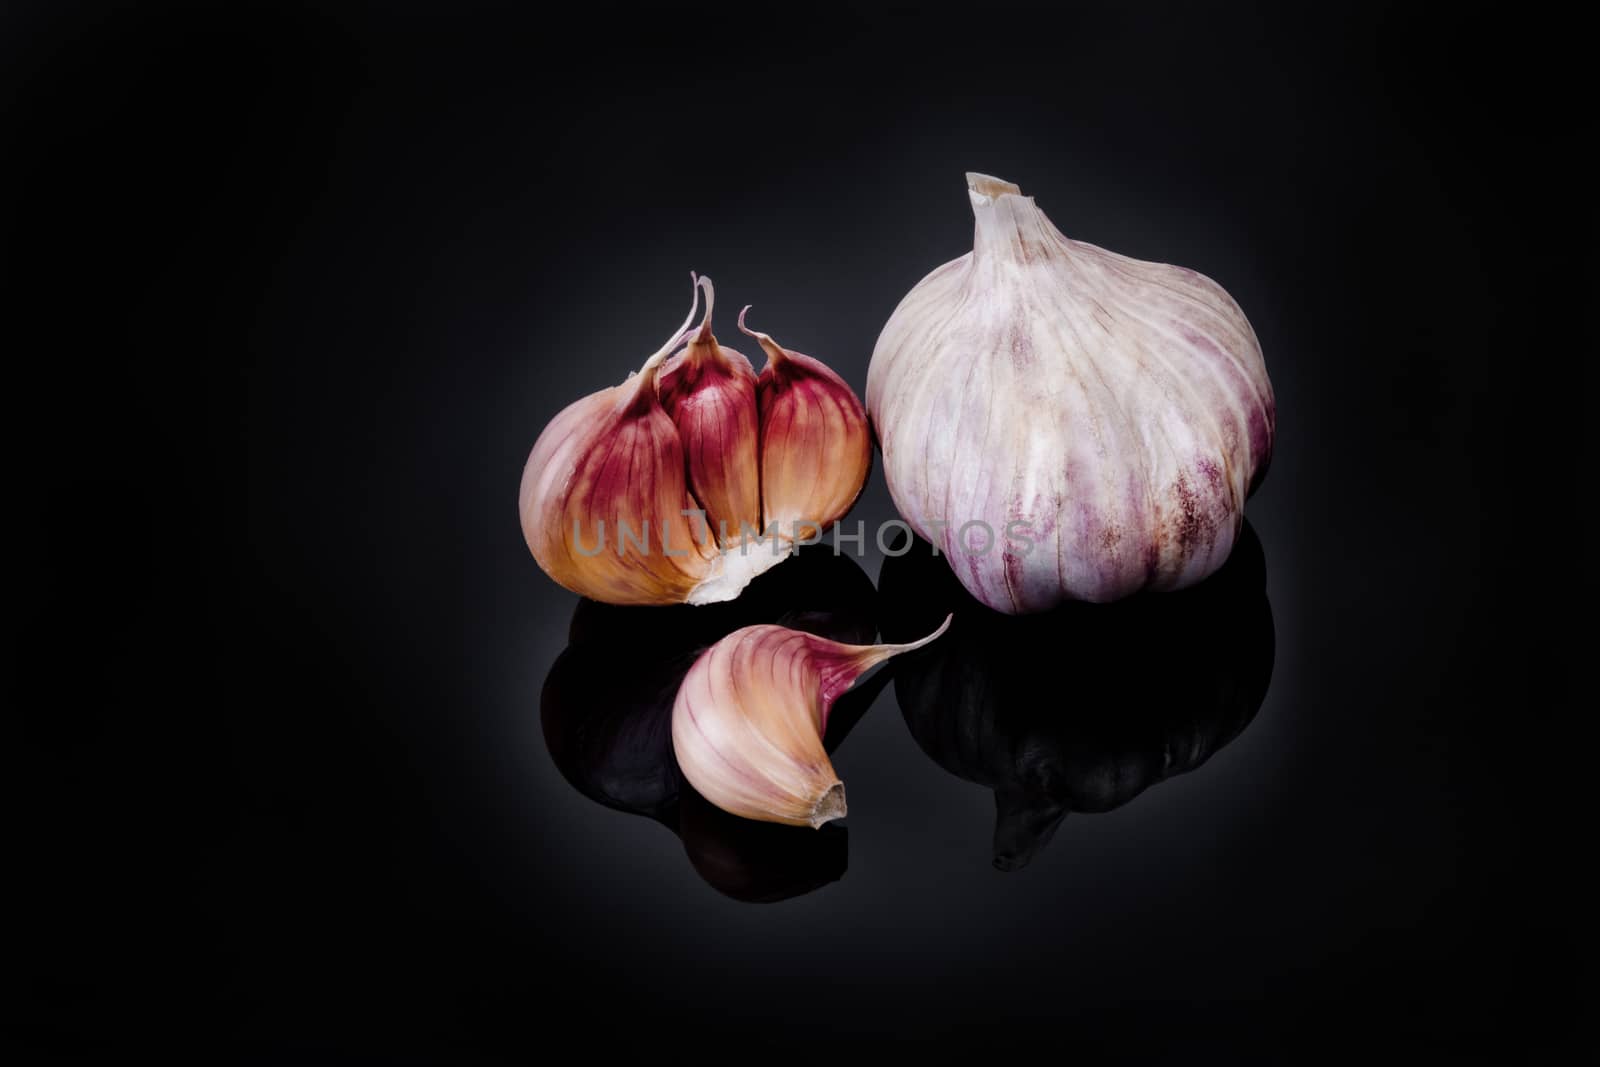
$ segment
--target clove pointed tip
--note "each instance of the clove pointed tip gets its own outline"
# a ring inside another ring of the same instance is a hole
[[[953,613],[950,613],[939,627],[931,633],[920,639],[907,643],[891,646],[891,656],[921,648],[929,644],[944,634],[949,628],[953,621]]]
[[[847,810],[844,786],[842,782],[836,781],[828,788],[817,802],[808,819],[809,825],[816,830],[829,821],[845,817]]]
[[[695,340],[702,343],[708,343],[714,340],[712,332],[712,319],[714,304],[714,287],[711,279],[707,276],[701,275],[696,280],[697,289],[703,290],[705,295],[705,306],[701,323],[695,336]]]
[[[787,357],[787,352],[767,333],[750,329],[746,324],[746,316],[752,305],[745,305],[738,317],[738,328],[747,335],[757,340],[768,357],[768,365],[772,366],[783,362]]]
[[[690,310],[684,321],[663,346],[646,359],[639,372],[640,381],[637,390],[636,396],[642,396],[644,390],[654,391],[655,387],[656,373],[660,366],[677,347],[693,327],[695,316],[699,308],[700,276],[691,270],[691,287],[692,301]]]

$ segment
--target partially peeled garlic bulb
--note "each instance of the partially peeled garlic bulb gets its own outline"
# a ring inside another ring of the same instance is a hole
[[[767,365],[758,377],[745,356],[719,345],[710,328],[715,292],[709,278],[694,278],[694,301],[682,327],[625,382],[582,398],[558,414],[542,432],[529,456],[518,497],[524,536],[539,566],[564,588],[598,601],[626,605],[705,604],[731,600],[753,579],[817,537],[846,513],[864,485],[871,451],[864,406],[842,379],[820,362],[778,346],[767,334],[748,331],[767,353]],[[691,331],[702,288],[707,293],[704,320]]]
[[[1171,590],[1193,585],[1223,565],[1241,528],[1245,500],[1266,472],[1275,433],[1275,400],[1256,336],[1241,309],[1218,284],[1190,269],[1132,259],[1064,236],[1016,185],[983,175],[968,174],[969,196],[976,219],[974,250],[929,274],[903,299],[881,332],[869,369],[867,400],[891,496],[904,519],[947,557],[966,590],[990,608],[1009,613],[1039,612],[1067,600],[1112,601],[1142,590]]]
[[[706,650],[696,661],[680,686],[673,708],[672,735],[675,754],[685,777],[701,795],[723,810],[748,819],[816,827],[846,814],[845,789],[829,760],[822,741],[834,702],[872,667],[896,655],[922,647],[944,633],[951,621],[948,617],[934,633],[907,644],[848,645],[777,625],[756,625],[737,630]]]

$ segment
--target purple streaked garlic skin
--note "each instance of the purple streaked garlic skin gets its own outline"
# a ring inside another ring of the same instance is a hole
[[[672,741],[680,770],[699,793],[722,810],[749,819],[817,828],[846,814],[845,790],[822,743],[834,702],[874,665],[932,642],[949,627],[949,618],[932,634],[908,644],[849,645],[778,625],[760,624],[734,631],[701,654],[680,685],[672,711]]]
[[[866,398],[891,497],[907,523],[944,553],[967,591],[990,608],[1012,614],[1042,612],[1070,599],[1097,602],[1191,586],[1223,566],[1242,527],[1245,501],[1267,472],[1275,431],[1275,401],[1259,343],[1242,310],[1218,284],[1190,269],[1136,260],[1063,236],[1031,199],[1009,183],[970,173],[967,184],[976,221],[974,251],[931,272],[903,299],[881,332],[870,365]]]

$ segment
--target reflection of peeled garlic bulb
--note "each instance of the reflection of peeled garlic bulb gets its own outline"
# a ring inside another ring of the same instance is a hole
[[[759,378],[743,355],[720,346],[711,332],[713,290],[709,279],[696,279],[695,302],[682,328],[625,383],[584,397],[558,414],[538,437],[525,468],[518,502],[523,531],[536,561],[556,582],[583,596],[613,604],[704,604],[734,599],[750,580],[786,557],[796,540],[813,539],[849,510],[865,481],[870,455],[865,410],[843,380],[816,360],[781,348],[765,334],[753,333],[769,357]],[[707,293],[706,317],[690,332],[701,286]],[[669,360],[667,355],[687,336],[687,346]]]
[[[846,814],[844,787],[832,766],[822,743],[832,705],[865,671],[891,657],[921,647],[939,636],[949,626],[949,618],[934,633],[908,644],[847,645],[777,625],[754,625],[731,633],[700,656],[680,686],[673,710],[672,736],[679,767],[698,792],[723,810],[750,819],[816,827]]]
[[[1190,269],[1132,259],[1063,236],[1036,205],[1009,182],[969,173],[969,196],[977,222],[973,251],[933,271],[906,295],[881,332],[870,364],[867,397],[891,497],[914,530],[941,550],[968,591],[983,604],[1006,613],[1040,612],[1067,600],[1111,601],[1142,590],[1173,590],[1194,584],[1223,565],[1240,530],[1246,498],[1266,472],[1275,433],[1275,403],[1260,347],[1245,314],[1220,285]],[[1003,536],[1004,548],[973,552]]]

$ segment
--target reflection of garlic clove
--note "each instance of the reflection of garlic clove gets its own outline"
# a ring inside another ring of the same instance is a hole
[[[871,444],[865,407],[841,377],[817,359],[781,347],[768,334],[750,330],[744,325],[748,306],[739,313],[739,329],[757,340],[769,358],[756,387],[760,417],[762,505],[767,529],[775,525],[780,537],[813,539],[848,512],[865,483],[870,466]]]
[[[990,607],[1008,613],[1041,612],[1067,600],[1110,601],[1144,590],[1171,590],[1193,585],[1223,565],[1241,528],[1245,499],[1265,474],[1275,433],[1275,401],[1258,341],[1238,304],[1215,282],[1190,269],[1132,259],[1062,235],[1032,200],[1012,184],[972,173],[967,180],[976,223],[974,251],[933,271],[906,295],[883,328],[870,363],[867,399],[890,493],[903,519],[947,556],[969,593]]]
[[[675,753],[685,777],[707,800],[733,814],[756,820],[816,827],[846,814],[844,787],[829,761],[822,740],[833,704],[865,671],[895,655],[918,648],[937,638],[949,625],[949,619],[933,633],[910,644],[847,645],[776,625],[753,625],[730,634],[699,656],[680,687],[673,708],[672,734]]]
[[[757,377],[748,359],[738,352],[721,346],[711,331],[714,291],[710,278],[698,279],[707,301],[700,329],[690,336],[687,347],[665,364],[659,377],[658,396],[677,427],[687,461],[689,488],[706,513],[710,528],[723,543],[736,543],[742,529],[759,530],[761,517],[758,452]]]
[[[661,406],[656,393],[658,369],[693,321],[699,290],[684,326],[627,381],[579,400],[558,414],[540,435],[526,464],[518,503],[525,537],[538,563],[556,582],[581,595],[612,603],[671,604],[686,601],[712,568],[703,533],[691,512],[697,507],[686,490],[684,452],[671,418]]]

